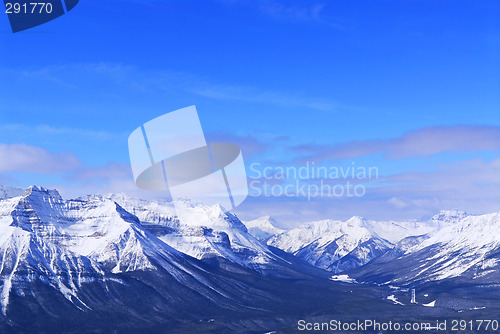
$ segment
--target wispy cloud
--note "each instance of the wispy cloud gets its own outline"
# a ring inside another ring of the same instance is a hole
[[[91,180],[102,180],[107,181],[113,179],[133,179],[131,168],[129,164],[123,164],[111,162],[103,166],[91,167],[87,167],[81,168],[75,171],[72,176],[73,179],[86,181]]]
[[[478,213],[492,212],[500,210],[500,191],[500,158],[492,161],[486,161],[482,159],[475,159],[444,164],[437,170],[425,172],[406,172],[388,176],[384,181],[385,185],[373,191],[381,199],[386,198],[387,202],[381,204],[391,211],[398,210],[412,212],[417,211],[428,215],[441,209],[447,209],[458,208]]]
[[[0,144],[0,174],[10,172],[40,173],[47,174],[52,174],[64,172],[71,170],[79,166],[80,164],[79,160],[73,154],[67,153],[52,153],[42,148],[23,144],[14,144],[10,145],[6,144]]]
[[[62,185],[54,185],[54,188],[61,189],[65,196],[69,198],[73,198],[89,194],[96,194],[125,193],[136,198],[151,199],[159,199],[157,198],[170,199],[168,191],[156,191],[142,190],[135,185],[134,179],[131,168],[129,164],[110,162],[103,166],[82,166],[66,174],[66,183]]]
[[[135,185],[130,165],[111,162],[103,166],[91,166],[81,163],[77,157],[70,153],[58,153],[50,152],[40,147],[21,144],[0,144],[0,184],[21,184],[25,186],[22,176],[26,174],[51,175],[57,176],[61,183],[53,183],[47,184],[41,181],[43,186],[60,190],[65,197],[72,198],[88,194],[127,193],[142,198],[152,198],[165,197],[169,194],[139,190]],[[40,180],[46,180],[42,176]]]
[[[214,133],[208,133],[205,135],[208,143],[221,142],[226,142],[235,144],[239,146],[242,152],[242,154],[245,158],[256,155],[263,152],[268,149],[270,145],[264,142],[255,136],[250,134],[239,135],[226,132],[218,132]]]
[[[249,86],[241,83],[222,83],[191,73],[166,70],[146,70],[119,63],[99,62],[101,63],[80,63],[61,65],[53,65],[42,68],[17,70],[13,69],[0,69],[0,71],[8,71],[10,75],[20,77],[25,80],[37,80],[46,81],[72,89],[82,88],[82,78],[90,78],[95,86],[106,86],[110,85],[128,89],[135,92],[157,93],[167,91],[179,91],[217,100],[233,100],[287,107],[303,107],[323,111],[330,111],[340,108],[349,108],[330,98],[302,95],[295,92],[284,92],[270,88]]]
[[[189,91],[198,95],[215,99],[226,100],[232,100],[266,104],[288,107],[296,107],[296,106],[323,111],[331,111],[344,106],[336,102],[328,99],[307,97],[299,94],[289,94],[266,90],[261,90],[254,87],[246,87],[234,85],[215,85],[205,82],[196,87],[189,88]]]
[[[31,136],[35,134],[46,135],[61,135],[74,137],[75,136],[98,140],[106,140],[113,139],[117,137],[123,137],[127,134],[119,134],[106,131],[98,131],[82,128],[61,127],[51,126],[43,124],[36,125],[16,124],[2,124],[0,127],[0,131],[4,133],[15,133],[17,138],[21,137],[25,134]]]
[[[322,16],[322,12],[325,6],[325,2],[316,2],[310,1],[304,2],[288,0],[289,1],[267,0],[219,0],[218,2],[228,5],[239,6],[243,6],[256,11],[263,15],[277,20],[291,22],[317,22],[324,23]]]
[[[322,145],[299,145],[292,148],[295,152],[305,155],[307,160],[319,161],[330,160],[355,158],[369,155],[380,154],[389,159],[399,159],[413,157],[429,156],[444,152],[471,152],[484,150],[495,151],[500,151],[500,127],[492,126],[481,126],[460,125],[456,126],[436,126],[428,127],[406,133],[400,137],[383,140],[376,140],[356,141],[332,146]]]
[[[258,5],[259,9],[265,14],[279,19],[297,21],[312,21],[321,22],[321,12],[325,5],[324,3],[299,3],[294,4],[289,2],[267,1],[260,1]]]

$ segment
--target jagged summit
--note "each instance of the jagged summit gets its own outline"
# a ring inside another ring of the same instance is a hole
[[[347,225],[352,227],[357,226],[361,227],[362,226],[367,222],[367,219],[364,218],[359,216],[354,216],[352,217],[346,221]]]
[[[246,226],[250,234],[251,234],[258,239],[262,241],[265,241],[271,237],[285,232],[285,230],[276,227],[276,221],[272,217],[268,216],[264,216],[254,220],[248,221],[244,223]]]
[[[419,247],[442,241],[446,234],[449,238],[458,238],[461,232],[455,229],[465,229],[464,225],[468,218],[474,217],[463,211],[455,209],[456,210],[444,210],[427,221],[372,221],[356,215],[345,221],[333,220],[328,219],[304,224],[296,228],[271,237],[267,240],[268,245],[279,248],[305,260],[312,264],[321,268],[337,272],[358,267],[367,263],[395,247],[399,250]],[[474,226],[474,229],[485,229],[485,227]],[[470,234],[468,244],[472,241],[473,234]],[[482,240],[489,239],[484,236]]]
[[[353,217],[346,221],[326,220],[318,221],[306,224],[280,234],[269,239],[268,245],[279,248],[296,256],[320,268],[335,272],[339,272],[365,264],[374,258],[382,254],[394,246],[386,240],[379,237],[372,229],[365,226],[365,219],[358,217]]]
[[[148,201],[122,196],[109,195],[105,198],[115,201],[127,211],[137,216],[143,226],[154,233],[160,240],[184,253],[199,259],[222,258],[241,265],[252,268],[262,267],[275,261],[281,261],[264,245],[248,233],[247,227],[234,215],[228,212],[220,205],[209,206],[197,205],[192,205],[187,201],[180,201],[175,203],[156,201]],[[183,210],[182,219],[178,219],[175,208]]]
[[[392,277],[390,284],[423,284],[427,282],[449,279],[466,279],[472,282],[493,282],[498,283],[498,273],[500,268],[498,258],[500,250],[500,212],[482,215],[471,215],[459,210],[443,211],[432,218],[431,222],[435,228],[429,233],[406,238],[400,241],[395,252],[390,252],[361,269],[358,275],[364,279],[371,276],[370,281],[374,280],[379,283],[386,282],[388,276]]]
[[[431,218],[432,221],[441,222],[445,222],[450,223],[457,222],[468,216],[470,216],[470,214],[464,211],[458,209],[454,209],[452,210],[442,210]]]
[[[57,202],[61,202],[63,199],[59,192],[55,189],[48,189],[34,185],[33,185],[26,189],[26,190],[23,195],[24,199],[29,197],[34,199],[34,198],[47,200],[52,199],[52,200]]]

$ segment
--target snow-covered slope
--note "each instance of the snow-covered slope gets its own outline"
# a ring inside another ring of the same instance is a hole
[[[479,266],[486,270],[500,264],[500,259],[493,259],[487,261],[488,256],[500,248],[500,213],[477,216],[462,215],[452,217],[452,223],[447,225],[438,231],[429,235],[429,238],[418,244],[408,249],[404,254],[417,254],[432,251],[433,255],[427,258],[425,262],[421,263],[421,270],[415,275],[414,279],[418,279],[424,277],[429,280],[437,280],[446,278],[459,276],[471,268]]]
[[[291,230],[269,238],[268,245],[279,248],[295,255],[318,267],[335,272],[339,272],[361,266],[380,256],[397,245],[397,249],[393,253],[400,252],[402,247],[410,248],[409,243],[417,244],[440,231],[453,225],[469,216],[466,212],[456,210],[442,211],[429,220],[419,221],[377,221],[354,217],[346,221],[325,220],[306,224]]]
[[[129,284],[127,276],[116,276],[117,274],[136,273],[140,272],[154,277],[161,276],[164,281],[186,294],[195,293],[210,298],[217,298],[211,295],[221,296],[216,287],[208,280],[206,271],[195,260],[169,246],[145,229],[136,217],[111,200],[97,197],[90,197],[84,200],[63,200],[57,191],[32,186],[21,196],[0,201],[0,308],[5,316],[11,307],[11,299],[18,300],[17,296],[29,295],[36,299],[50,292],[53,302],[61,295],[72,305],[79,309],[92,309],[102,295],[95,295],[96,291],[118,291]],[[44,301],[38,300],[38,305]]]
[[[103,264],[113,272],[121,272],[147,269],[153,267],[145,254],[148,251],[161,252],[162,248],[155,244],[155,240],[148,240],[136,217],[127,212],[114,202],[109,200],[91,199],[85,201],[77,200],[64,201],[57,191],[31,186],[21,198],[13,198],[10,202],[17,203],[10,215],[11,225],[20,228],[34,236],[38,242],[52,242],[54,246]],[[168,249],[169,252],[177,252],[172,249]]]
[[[440,224],[432,220],[428,221],[384,221],[364,220],[364,226],[368,229],[382,238],[389,241],[394,244],[407,237],[421,235],[433,232],[440,228]]]
[[[261,241],[266,241],[271,237],[285,232],[285,230],[276,227],[276,222],[272,217],[268,216],[264,216],[244,223],[248,229],[248,232],[256,238]]]
[[[451,210],[442,210],[437,214],[431,218],[431,222],[438,227],[436,229],[440,229],[447,226],[452,225],[461,221],[465,218],[472,215],[469,215],[471,214],[465,212],[458,209],[455,209]]]
[[[354,217],[346,221],[325,220],[306,224],[268,239],[268,245],[279,248],[285,251],[293,254],[320,268],[335,272],[339,272],[365,264],[375,257],[379,256],[388,250],[392,248],[392,244],[386,240],[381,238],[365,224],[365,220],[358,217]]]
[[[497,272],[500,267],[500,213],[474,216],[458,211],[443,211],[431,219],[439,228],[423,236],[405,238],[399,242],[394,250],[374,261],[360,271],[357,276],[368,280],[380,282],[389,282],[393,284],[413,284],[459,277],[467,277],[471,279],[476,279]]]
[[[260,320],[271,315],[279,320],[270,319],[272,326],[279,324],[292,308],[298,313],[331,304],[333,299],[352,298],[352,289],[347,290],[327,280],[325,273],[301,261],[294,262],[290,255],[284,254],[285,260],[276,255],[247,232],[246,228],[235,216],[225,213],[221,207],[186,207],[192,211],[191,219],[181,222],[173,216],[169,208],[158,203],[121,198],[141,219],[109,198],[98,196],[90,196],[74,200],[64,200],[56,191],[32,186],[22,196],[0,200],[0,313],[0,333],[93,332],[162,332],[167,328],[185,325],[187,329],[178,332],[192,332],[195,325],[216,317],[219,327],[221,319],[247,319],[249,315]],[[203,260],[212,255],[219,260],[200,261],[169,246],[167,242],[187,251],[196,252]],[[286,273],[282,275],[262,275],[263,270]],[[257,325],[257,332],[262,332],[267,325]],[[233,329],[242,324],[235,320]]]
[[[120,204],[123,208],[137,216],[145,229],[153,233],[161,240],[175,249],[198,259],[204,260],[218,257],[252,269],[260,270],[279,265],[288,265],[288,263],[270,251],[266,245],[262,243],[249,233],[245,225],[235,216],[227,212],[219,205],[208,207],[199,205],[193,206],[186,202],[177,202],[176,207],[182,207],[184,220],[179,220],[176,215],[172,203],[153,201],[147,201],[130,198],[124,195],[110,195],[106,197]]]

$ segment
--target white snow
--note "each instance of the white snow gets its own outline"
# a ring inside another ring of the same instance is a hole
[[[496,213],[477,216],[468,215],[459,211],[442,212],[438,217],[446,219],[447,224],[443,224],[443,228],[430,234],[429,238],[407,250],[406,254],[422,251],[429,247],[437,247],[438,251],[433,256],[429,258],[422,271],[414,277],[419,278],[425,275],[426,279],[434,280],[438,280],[460,276],[466,271],[473,267],[484,269],[495,267],[498,261],[494,259],[487,259],[488,254],[500,246],[500,213]],[[437,219],[436,216],[432,219]]]
[[[475,278],[495,271],[500,260],[487,256],[500,247],[500,213],[475,216],[456,210],[441,212],[426,222],[377,222],[355,217],[345,221],[325,220],[308,223],[288,231],[277,228],[271,218],[267,216],[243,224],[237,217],[227,212],[219,205],[208,207],[179,202],[175,205],[182,208],[184,220],[179,220],[172,203],[133,199],[124,195],[92,196],[74,200],[63,200],[57,191],[31,186],[26,192],[14,188],[0,187],[0,302],[0,309],[5,315],[18,268],[28,256],[35,257],[38,272],[51,278],[50,283],[69,300],[85,306],[77,293],[80,285],[93,279],[80,273],[88,271],[102,275],[104,266],[113,273],[155,269],[157,264],[173,270],[173,276],[180,280],[183,274],[196,275],[182,265],[171,259],[183,253],[202,259],[218,256],[247,267],[256,269],[283,260],[272,253],[259,239],[268,239],[267,244],[294,254],[300,253],[305,260],[321,268],[328,268],[333,263],[348,255],[363,263],[371,260],[369,250],[359,246],[368,241],[387,250],[402,238],[427,234],[416,245],[410,243],[404,250],[407,255],[433,247],[438,250],[432,255],[417,263],[415,279],[437,280],[459,276],[471,268],[478,268]],[[332,281],[354,283],[357,281],[344,274],[331,276]],[[160,228],[156,238],[148,233],[146,228]],[[30,272],[26,279],[35,279],[35,273]],[[386,298],[400,304],[392,294]],[[57,279],[65,272],[65,280]],[[434,301],[423,306],[433,307]]]
[[[398,301],[394,294],[392,295],[387,296],[387,299],[391,301],[395,304],[401,305],[405,305],[404,304]]]
[[[422,304],[422,306],[427,307],[435,307],[435,304],[436,300],[435,300],[431,302],[426,304]]]
[[[486,309],[486,307],[472,307],[474,308],[470,308],[470,310],[479,310]]]
[[[330,277],[330,280],[335,281],[339,281],[347,283],[356,283],[356,281],[354,278],[350,278],[349,276],[345,274],[340,274],[342,275],[334,275]]]
[[[135,214],[144,226],[151,226],[158,225],[168,227],[172,229],[158,238],[173,248],[198,259],[204,259],[214,257],[222,257],[232,262],[252,268],[267,264],[274,261],[284,261],[275,255],[263,244],[248,232],[247,227],[235,216],[227,212],[219,204],[210,207],[192,204],[182,201],[176,202],[175,208],[182,210],[182,220],[178,220],[174,206],[170,203],[140,200],[129,198],[124,195],[111,195],[107,197],[115,201],[128,211]]]
[[[78,295],[80,285],[99,278],[104,283],[103,265],[111,266],[113,272],[153,269],[146,253],[157,257],[157,263],[165,262],[163,258],[180,254],[163,243],[160,245],[146,238],[136,218],[122,210],[112,200],[95,198],[86,201],[78,200],[64,201],[56,191],[32,186],[21,196],[0,200],[0,278],[2,282],[0,290],[0,310],[5,314],[9,303],[9,299],[15,280],[19,280],[17,271],[20,265],[24,265],[23,270],[29,270],[21,280],[31,280],[40,279],[60,291],[62,295],[77,307],[87,307]],[[26,269],[27,263],[36,263],[36,268]]]
[[[357,248],[357,253],[355,255],[361,263],[366,263],[371,259],[368,249],[364,249],[360,245],[369,240],[374,240],[380,248],[390,249],[393,245],[378,236],[371,228],[366,226],[366,220],[359,217],[353,217],[346,221],[325,220],[309,223],[298,227],[273,237],[268,240],[267,244],[271,246],[279,248],[287,252],[297,255],[300,253],[300,257],[312,264],[324,269],[336,271],[337,270],[331,266]]]
[[[268,239],[273,236],[284,232],[286,231],[275,226],[276,224],[275,220],[269,216],[264,216],[257,219],[250,221],[244,222],[247,228],[249,233],[259,240],[264,240]]]
[[[312,264],[324,269],[340,272],[333,264],[340,260],[347,255],[354,256],[363,264],[371,260],[367,248],[356,248],[368,240],[388,240],[394,244],[407,237],[419,237],[414,239],[405,239],[396,246],[405,253],[401,258],[416,252],[425,252],[427,248],[433,247],[433,253],[416,265],[416,274],[412,273],[411,279],[440,280],[459,276],[471,268],[478,268],[474,278],[478,278],[493,272],[497,267],[500,260],[488,257],[491,252],[500,247],[500,213],[496,213],[478,216],[471,215],[459,210],[442,211],[427,221],[410,221],[402,222],[390,221],[380,222],[367,220],[359,217],[354,217],[346,221],[326,220],[308,223],[274,236],[268,240],[268,244],[298,256]],[[391,248],[391,244],[386,243],[381,246]]]

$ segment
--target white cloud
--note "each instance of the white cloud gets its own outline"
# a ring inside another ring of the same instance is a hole
[[[71,170],[79,166],[80,164],[79,160],[73,154],[67,153],[52,153],[42,148],[23,144],[0,144],[0,174],[8,172],[16,172],[35,173],[52,174],[59,173]]]
[[[295,152],[307,155],[300,159],[318,161],[353,158],[377,154],[382,154],[389,159],[399,159],[411,157],[428,156],[444,152],[457,152],[500,151],[500,127],[496,126],[486,126],[458,125],[456,126],[431,126],[408,132],[400,137],[382,140],[373,140],[353,141],[348,143],[330,146],[309,144],[294,147]]]

